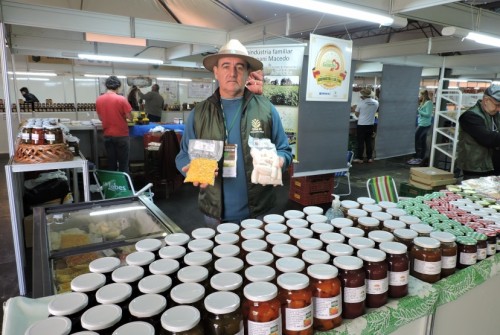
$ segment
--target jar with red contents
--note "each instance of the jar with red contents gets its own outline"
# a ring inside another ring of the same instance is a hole
[[[366,306],[372,308],[377,308],[386,304],[388,297],[388,267],[386,261],[386,255],[383,251],[372,248],[360,249],[357,254],[364,262],[364,266],[366,278]]]
[[[342,290],[342,317],[346,319],[353,319],[365,314],[366,287],[365,282],[366,277],[363,268],[363,262],[360,258],[353,256],[338,256],[333,261],[334,265],[339,269],[339,278],[341,282]]]
[[[34,145],[44,145],[45,143],[45,132],[43,126],[39,125],[34,125],[36,126],[33,126],[31,134],[31,143]]]
[[[441,257],[440,242],[434,238],[426,237],[417,237],[413,240],[414,244],[410,253],[410,262],[411,260],[410,274],[418,279],[419,279],[428,283],[432,283],[436,282],[440,279],[441,267]]]
[[[262,334],[281,334],[281,323],[280,312],[281,304],[277,297],[278,293],[278,288],[274,284],[266,282],[254,282],[245,286],[244,291],[245,300],[242,306],[242,308],[244,323],[245,335]]]
[[[487,236],[484,234],[476,232],[471,232],[466,234],[466,236],[469,236],[474,238],[477,242],[477,261],[484,260],[487,256]]]
[[[457,239],[458,252],[457,261],[457,268],[462,269],[472,265],[476,264],[477,260],[477,241],[473,237],[467,236],[458,236]]]
[[[430,233],[430,237],[434,238],[440,241],[441,257],[441,279],[451,275],[456,272],[457,255],[457,251],[456,236],[447,232],[443,232],[435,231]]]
[[[388,277],[389,281],[388,286],[388,294],[390,298],[400,298],[406,296],[408,293],[409,269],[409,259],[406,245],[398,242],[394,242],[384,242],[380,243],[379,248],[386,253],[386,262],[388,266]]]
[[[494,229],[484,228],[480,228],[476,230],[478,231],[477,232],[484,234],[487,236],[487,256],[490,256],[496,254],[496,232]]]

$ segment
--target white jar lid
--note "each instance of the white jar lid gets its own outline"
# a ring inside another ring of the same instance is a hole
[[[410,240],[416,238],[418,235],[419,234],[415,231],[410,229],[404,228],[402,229],[395,229],[393,233],[396,237]]]
[[[314,233],[311,229],[307,228],[294,228],[289,231],[289,235],[293,238],[297,240],[299,240],[303,238],[308,238],[312,237]]]
[[[402,229],[406,227],[406,224],[403,222],[402,221],[389,219],[390,220],[386,220],[383,222],[383,226],[389,229],[393,230],[398,229]]]
[[[375,246],[375,242],[372,240],[368,238],[362,237],[354,237],[350,239],[349,238],[348,244],[354,248],[359,250],[362,249],[368,248],[372,248]]]
[[[360,217],[358,220],[358,224],[360,224],[367,227],[377,227],[380,225],[380,221],[377,219],[373,217]]]
[[[344,236],[341,234],[333,232],[328,232],[324,233],[321,233],[319,237],[322,242],[326,244],[335,243],[343,243],[345,240],[345,236]]]
[[[154,252],[158,250],[162,247],[162,241],[157,239],[149,238],[138,241],[135,245],[135,247],[137,251],[147,251]]]
[[[284,212],[284,217],[287,219],[301,219],[305,217],[305,213],[301,211],[297,210],[288,210]]]
[[[417,216],[409,215],[404,215],[399,217],[399,220],[403,222],[408,226],[415,223],[419,223],[422,221]]]
[[[184,283],[198,283],[203,281],[207,279],[209,275],[209,274],[208,270],[204,267],[203,266],[199,266],[193,265],[195,266],[187,266],[183,268],[181,268],[177,273],[178,280]]]
[[[338,275],[338,270],[335,266],[328,264],[312,264],[314,265],[310,265],[307,269],[307,272],[310,277],[321,280],[326,280],[336,278]]]
[[[255,228],[259,229],[263,227],[264,224],[263,221],[262,221],[258,219],[246,219],[241,221],[241,227],[242,229]]]
[[[317,250],[322,248],[323,244],[323,242],[317,239],[313,238],[303,238],[297,241],[297,246],[302,250]]]
[[[285,257],[277,259],[275,264],[277,269],[277,270],[283,273],[294,272],[301,272],[304,270],[305,266],[305,262],[301,259],[294,257]]]
[[[364,232],[362,229],[355,227],[345,227],[341,229],[340,228],[340,233],[346,237],[349,238],[358,237],[362,237],[364,236]]]
[[[306,220],[301,218],[299,219],[291,219],[287,220],[286,224],[290,229],[299,228],[306,228],[309,226],[309,222]]]
[[[269,244],[275,246],[273,245],[285,244],[289,243],[291,241],[291,237],[287,234],[283,233],[271,233],[266,236],[266,240]]]
[[[144,294],[135,298],[130,302],[129,306],[129,310],[130,314],[136,317],[141,318],[147,318],[155,316],[163,312],[167,306],[167,302],[165,297],[161,295],[157,294]]]
[[[386,212],[374,212],[370,215],[374,218],[375,218],[380,221],[384,221],[392,219],[393,217],[392,215]]]
[[[239,255],[241,251],[239,247],[235,245],[232,245],[228,244],[226,245],[219,245],[215,247],[212,251],[215,256],[220,258],[227,257],[235,257]]]
[[[240,231],[240,225],[239,225],[235,223],[222,223],[218,225],[217,225],[216,229],[219,234],[223,234],[227,233],[236,234]]]
[[[250,265],[268,265],[272,264],[274,260],[274,256],[270,252],[264,251],[253,251],[255,252],[251,252],[246,255],[246,262]]]
[[[404,216],[408,213],[403,209],[399,208],[388,208],[387,207],[386,212],[390,214],[394,217],[397,217]]]
[[[341,256],[348,256],[352,255],[354,251],[353,247],[347,244],[341,243],[331,243],[327,245],[326,250],[329,254],[336,257]]]
[[[358,197],[357,200],[358,203],[362,205],[371,204],[376,204],[376,202],[373,198],[367,197]]]
[[[341,204],[342,207],[347,209],[358,208],[360,207],[360,204],[358,202],[350,200],[343,200],[342,199]]]
[[[328,217],[324,215],[320,214],[311,214],[313,215],[308,215],[306,218],[307,221],[312,224],[317,223],[324,223],[328,221]]]
[[[233,233],[220,233],[222,234],[217,234],[215,237],[215,242],[220,245],[225,244],[237,244],[239,241],[239,237],[237,234]]]
[[[242,259],[235,257],[223,257],[214,262],[214,266],[215,270],[222,273],[223,272],[237,272],[243,269],[244,265],[244,263]]]
[[[264,226],[265,233],[266,231],[268,234],[275,233],[285,233],[288,229],[288,228],[285,224],[279,223],[269,223]]]
[[[71,325],[71,320],[65,317],[58,316],[54,316],[49,318],[43,319],[36,322],[29,327],[24,334],[27,335],[66,335],[70,334],[72,323]]]
[[[170,246],[182,246],[187,244],[190,240],[191,239],[189,235],[185,233],[172,233],[174,234],[170,234],[165,237],[165,243]]]
[[[312,224],[310,229],[317,234],[320,234],[328,232],[332,232],[334,228],[331,224],[322,222],[324,223],[316,223]]]
[[[275,279],[276,273],[276,272],[272,267],[264,265],[254,265],[256,266],[251,266],[246,269],[245,272],[245,278],[250,281],[253,282],[268,282]]]
[[[172,285],[172,280],[169,276],[165,275],[150,275],[145,277],[139,281],[138,285],[139,291],[145,294],[157,294],[162,293],[168,290]]]
[[[450,233],[446,232],[436,231],[434,231],[430,233],[430,237],[435,239],[441,242],[448,243],[455,242],[456,240],[456,236]]]
[[[240,233],[241,237],[245,240],[254,239],[260,239],[264,238],[265,234],[264,230],[256,228],[249,228],[247,229],[243,229]]]
[[[365,248],[367,249],[362,249],[357,252],[357,256],[363,260],[369,262],[381,262],[385,260],[386,256],[385,252],[377,249],[371,248]]]
[[[413,241],[414,244],[420,247],[427,248],[438,248],[440,247],[440,243],[437,239],[429,237],[415,237]]]
[[[309,285],[309,279],[306,275],[299,273],[285,273],[278,276],[277,281],[278,286],[279,286],[284,289],[289,290],[300,290],[308,287]]]
[[[135,322],[130,322],[123,325],[116,329],[113,333],[113,335],[135,335],[139,334],[144,335],[155,335],[155,331],[154,327],[150,324],[146,322],[140,321],[133,321]],[[81,333],[76,333],[79,334]]]
[[[126,258],[126,263],[129,265],[143,266],[148,265],[154,261],[155,260],[155,256],[153,252],[147,251],[137,251],[129,254]]]
[[[212,239],[216,235],[216,231],[214,229],[206,227],[204,227],[200,228],[194,229],[191,233],[192,238],[193,236],[193,239]]]
[[[333,218],[335,219],[331,219],[330,222],[335,228],[340,229],[347,227],[353,227],[351,226],[355,223],[350,219],[346,218]]]
[[[187,331],[195,327],[201,321],[200,312],[195,307],[182,305],[183,306],[177,306],[170,308],[162,314],[161,319],[161,323],[163,328],[168,331],[175,333]]]
[[[382,211],[382,207],[378,205],[374,204],[366,204],[362,206],[362,209],[369,213],[381,212]]]
[[[322,214],[323,214],[323,210],[321,207],[315,206],[305,206],[302,211],[307,215]]]
[[[362,209],[354,208],[348,210],[347,215],[352,217],[357,218],[365,216],[368,216],[368,212]]]
[[[299,252],[299,248],[297,246],[290,244],[279,244],[272,247],[272,253],[277,257],[293,257],[297,256]]]
[[[161,259],[151,263],[149,267],[149,271],[153,274],[158,275],[170,275],[176,272],[180,267],[180,265],[178,261],[174,259]]]
[[[176,303],[181,304],[190,304],[196,302],[200,300],[204,297],[205,293],[205,289],[201,284],[197,283],[182,283],[173,287],[170,293],[171,299],[175,301]]]
[[[353,256],[339,256],[335,258],[334,257],[333,263],[335,267],[345,270],[354,270],[361,269],[363,266],[363,262],[360,258]]]
[[[263,251],[267,249],[267,242],[263,240],[257,239],[250,239],[242,242],[242,249],[246,251],[247,252],[259,251]]]
[[[229,292],[214,292],[207,296],[204,301],[204,305],[206,310],[211,313],[218,315],[226,314],[231,313],[237,310],[240,306],[240,299],[235,293]]]
[[[244,288],[244,296],[249,300],[256,302],[264,302],[269,301],[277,297],[278,292],[278,288],[274,284],[266,282],[255,282],[247,284]]]
[[[407,252],[407,247],[405,244],[397,242],[383,242],[379,244],[379,249],[387,253],[392,254],[403,254]]]
[[[378,243],[385,242],[393,241],[394,237],[395,236],[391,233],[386,231],[379,230],[375,230],[368,233],[368,238]]]
[[[108,273],[113,271],[117,268],[119,267],[121,262],[119,258],[115,257],[101,257],[89,263],[89,269],[91,272],[98,273]]]
[[[178,259],[184,257],[187,251],[185,247],[183,246],[168,246],[161,248],[159,251],[159,256],[164,259]]]
[[[117,283],[129,283],[137,281],[141,279],[144,275],[144,270],[142,267],[135,265],[128,265],[120,267],[112,272],[112,280]]]
[[[208,251],[212,250],[214,246],[214,242],[212,240],[208,239],[194,239],[189,242],[187,246],[188,250],[193,251]]]
[[[114,304],[103,304],[91,308],[84,312],[81,318],[81,324],[84,329],[97,331],[112,327],[114,325],[120,321],[122,317],[122,309],[118,306]]]
[[[397,207],[397,203],[389,201],[381,201],[377,204],[381,207],[386,210],[386,209],[391,208],[395,208]]]
[[[102,304],[117,304],[122,302],[126,300],[131,297],[132,293],[132,288],[129,284],[123,283],[113,283],[106,285],[101,288],[95,293],[96,301]]]
[[[268,214],[263,217],[263,221],[267,224],[281,224],[285,222],[285,217],[281,215],[277,214]]]
[[[102,274],[98,273],[88,273],[77,276],[71,282],[71,290],[75,292],[89,292],[94,291],[105,285],[106,281],[106,277]]]
[[[414,223],[416,224],[411,224],[409,228],[416,231],[417,233],[422,234],[430,234],[434,229],[433,227],[427,224],[423,223]]]
[[[330,256],[327,252],[320,250],[305,250],[302,255],[302,259],[306,262],[310,264],[325,264],[329,262],[330,260]]]
[[[243,279],[241,275],[236,273],[230,272],[226,272],[224,273],[219,273],[212,276],[210,280],[210,284],[212,288],[218,291],[232,291],[237,289],[241,287],[243,283]]]
[[[82,310],[87,307],[88,303],[88,296],[84,293],[74,292],[66,293],[55,295],[54,299],[48,304],[48,310],[51,315],[58,316],[65,316],[73,314],[78,312]]]
[[[211,256],[213,255],[208,252],[202,251],[198,251],[194,252],[191,252],[185,255],[183,259],[185,264],[188,265],[192,265],[203,266],[211,262],[213,257]]]

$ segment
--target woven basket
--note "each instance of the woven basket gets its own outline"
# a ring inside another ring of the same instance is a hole
[[[55,162],[68,161],[73,160],[73,155],[66,144],[41,145],[19,144],[16,150],[14,157],[14,161],[18,163],[40,163]]]

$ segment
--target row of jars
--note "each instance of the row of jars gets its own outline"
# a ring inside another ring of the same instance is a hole
[[[22,127],[20,131],[20,139],[22,144],[43,145],[48,145],[64,143],[63,131],[57,122],[57,119],[48,119],[32,118],[27,121]]]

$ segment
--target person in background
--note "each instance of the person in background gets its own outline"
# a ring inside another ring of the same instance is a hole
[[[145,111],[148,117],[151,122],[160,122],[161,120],[162,113],[164,102],[164,98],[160,95],[159,90],[160,89],[158,84],[154,84],[151,89],[151,91],[146,94],[142,93],[140,89],[137,90],[140,98],[144,100],[145,104]]]
[[[96,111],[99,118],[101,120],[104,133],[104,145],[107,153],[108,169],[112,171],[118,170],[124,172],[129,173],[129,157],[130,145],[128,121],[132,119],[131,112],[132,108],[126,98],[118,94],[121,84],[120,80],[115,76],[111,76],[106,79],[105,84],[107,92],[98,97],[96,101]]]
[[[373,151],[372,142],[374,129],[375,113],[378,111],[379,103],[373,96],[370,88],[365,88],[360,91],[361,99],[355,110],[356,117],[358,118],[357,125],[357,131],[356,135],[357,139],[357,158],[352,161],[355,163],[364,163],[363,158],[364,153],[366,149],[366,159],[368,163],[373,163]]]
[[[34,94],[30,93],[27,87],[22,87],[20,90],[20,91],[23,96],[25,100],[25,103],[30,103],[32,107],[32,110],[34,110],[34,103],[39,101],[38,99]]]
[[[457,155],[457,166],[462,169],[464,180],[494,175],[500,176],[500,85],[492,85],[485,90],[482,100],[478,100],[476,104],[459,117],[459,125],[460,125]]]
[[[426,154],[427,144],[427,137],[429,130],[431,127],[433,111],[433,104],[430,98],[427,90],[422,90],[420,93],[419,100],[418,115],[417,128],[415,134],[415,155],[412,159],[407,162],[407,164],[412,165],[420,165],[424,159]]]
[[[139,111],[140,109],[138,100],[137,96],[138,90],[137,86],[133,85],[129,91],[127,98],[128,101],[131,106],[133,111]]]
[[[180,151],[176,158],[177,168],[185,175],[189,168],[190,161],[188,150],[190,139],[205,139],[223,141],[227,144],[236,144],[237,150],[236,177],[227,177],[222,175],[223,158],[218,163],[218,172],[215,177],[215,185],[192,183],[200,187],[199,206],[208,227],[213,227],[222,222],[237,222],[250,217],[259,217],[271,210],[275,202],[274,187],[250,183],[253,164],[248,143],[249,137],[268,138],[275,144],[281,169],[285,170],[292,161],[292,153],[280,118],[276,109],[267,98],[252,92],[259,92],[263,83],[258,83],[262,75],[258,73],[249,74],[253,71],[262,70],[263,64],[258,60],[249,56],[245,47],[237,40],[231,40],[216,53],[205,57],[203,63],[206,69],[213,73],[220,86],[210,98],[196,104],[195,108],[189,115],[182,138]]]

